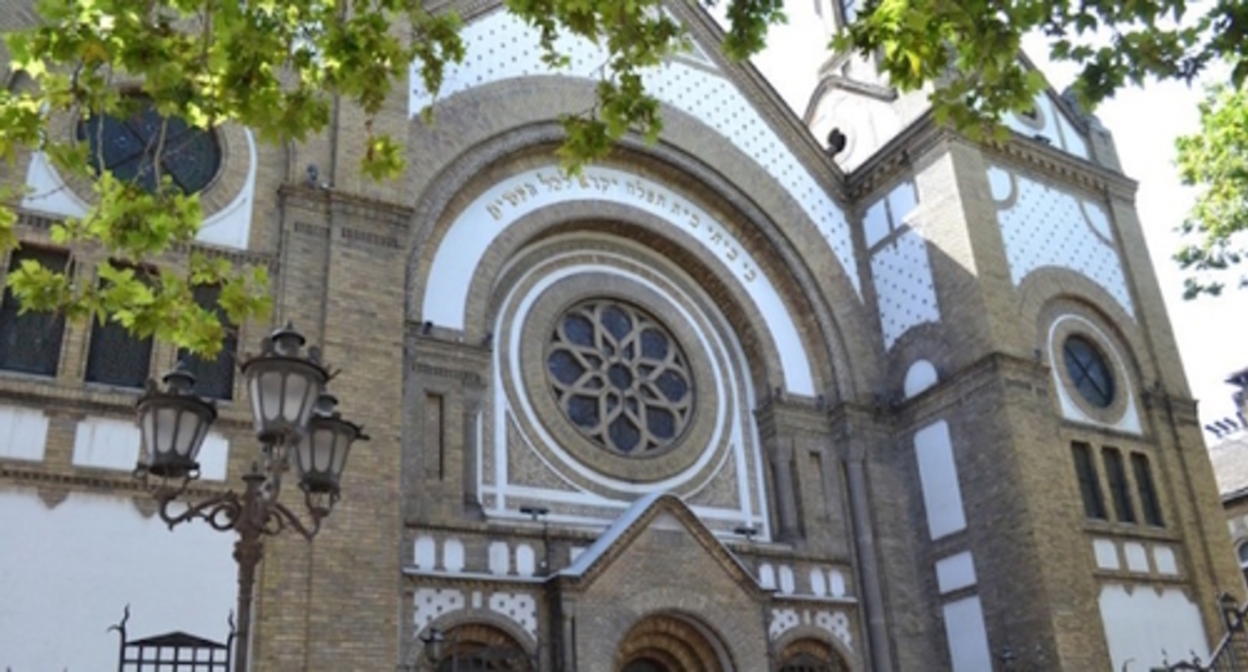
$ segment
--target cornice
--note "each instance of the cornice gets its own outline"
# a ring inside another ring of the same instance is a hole
[[[1133,200],[1139,184],[1125,175],[1072,155],[1048,144],[1012,132],[1010,138],[1003,142],[976,143],[947,126],[936,122],[933,112],[929,110],[894,138],[848,177],[848,192],[856,200],[870,194],[879,187],[893,182],[897,174],[909,170],[916,160],[938,146],[949,143],[957,143],[977,149],[988,158],[1025,166],[1095,193],[1111,195],[1127,200]]]
[[[277,189],[283,205],[299,207],[316,212],[357,216],[359,220],[404,230],[408,228],[416,210],[407,205],[361,195],[338,189],[299,184],[284,184]]]

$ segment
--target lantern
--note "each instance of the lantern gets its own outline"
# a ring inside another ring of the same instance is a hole
[[[143,442],[146,449],[146,464],[142,466],[147,472],[165,478],[195,477],[198,470],[197,456],[207,432],[217,415],[216,407],[193,394],[194,376],[180,364],[177,368],[163,377],[166,389],[162,392],[153,381],[149,381],[147,392],[137,402],[136,408]]]
[[[284,328],[276,331],[262,341],[262,353],[242,363],[241,370],[245,378],[253,408],[256,435],[268,446],[296,440],[305,433],[314,408],[328,378],[328,372],[320,365],[318,350],[310,348],[306,357],[299,353],[306,340],[289,324]]]
[[[295,450],[297,467],[300,473],[300,487],[310,495],[328,494],[331,502],[337,498],[340,481],[351,445],[358,439],[369,440],[362,432],[362,427],[343,419],[334,409],[338,401],[331,395],[323,392],[318,399],[314,413],[305,432]]]

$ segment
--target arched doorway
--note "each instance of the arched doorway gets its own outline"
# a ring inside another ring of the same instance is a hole
[[[726,655],[723,648],[709,629],[688,619],[672,614],[657,614],[646,618],[637,623],[624,638],[617,653],[617,669],[621,672],[726,672],[732,668],[726,662]]]
[[[812,638],[803,638],[792,642],[785,646],[778,657],[779,663],[778,672],[849,672],[849,667],[837,651],[828,643]]]
[[[472,623],[459,626],[446,633],[434,667],[437,672],[531,672],[536,670],[535,662],[523,646],[507,633],[495,627],[486,624]]]

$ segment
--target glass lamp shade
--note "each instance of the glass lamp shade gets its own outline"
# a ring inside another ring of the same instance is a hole
[[[252,406],[256,434],[265,444],[297,439],[306,432],[317,400],[323,390],[329,373],[318,363],[314,348],[306,358],[298,354],[304,339],[288,327],[265,339],[263,352],[243,363],[241,369],[246,381]]]
[[[368,440],[360,426],[342,419],[336,412],[331,415],[317,414],[310,420],[309,428],[300,441],[295,451],[301,486],[309,494],[328,494],[335,498],[338,493],[340,480],[351,446],[358,439]]]
[[[190,391],[194,378],[184,371],[176,371],[165,376],[168,388],[165,392],[157,389],[154,383],[149,384],[149,389],[139,400],[136,407],[142,438],[146,451],[146,472],[167,478],[193,477],[198,468],[197,456],[206,435],[217,415],[214,405],[193,395]]]

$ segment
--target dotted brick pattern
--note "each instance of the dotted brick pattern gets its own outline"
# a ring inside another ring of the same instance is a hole
[[[414,593],[414,623],[417,632],[421,631],[431,623],[441,616],[465,608],[465,595],[461,590],[442,588],[419,588]]]
[[[511,593],[497,592],[490,595],[489,600],[489,609],[494,612],[512,621],[529,634],[536,639],[537,635],[537,613],[536,600],[533,595],[525,593]]]
[[[781,636],[787,631],[798,626],[801,620],[796,609],[790,608],[772,608],[772,619],[769,628],[769,636],[774,640]]]
[[[870,263],[878,301],[878,309],[885,348],[890,349],[906,331],[920,324],[940,321],[940,313],[925,241],[918,233],[912,230],[904,233],[892,242],[884,245],[875,252]]]
[[[844,643],[846,647],[852,649],[852,638],[848,616],[842,612],[819,611],[814,616],[814,624],[827,631]]]
[[[1109,222],[1104,209],[1099,205],[997,167],[990,167],[988,175],[994,199],[1005,206],[999,210],[998,219],[1004,241],[1013,282],[1017,287],[1032,271],[1045,267],[1063,268],[1082,274],[1097,284],[1117,300],[1127,313],[1134,317],[1134,308],[1115,246],[1109,235]]]
[[[723,77],[678,59],[645,71],[644,84],[658,99],[690,115],[717,131],[779,182],[816,225],[857,291],[861,292],[850,233],[843,213],[736,87]],[[537,32],[506,12],[495,12],[465,27],[461,34],[469,55],[464,63],[449,68],[439,95],[445,98],[477,86],[513,78],[551,74],[541,61]],[[606,53],[589,41],[564,35],[556,44],[559,52],[570,57],[570,67],[560,75],[594,79]],[[413,69],[409,111],[414,117],[435,100],[420,84],[419,74]]]

